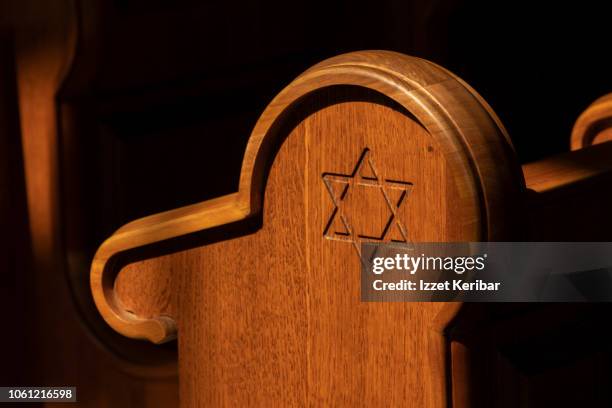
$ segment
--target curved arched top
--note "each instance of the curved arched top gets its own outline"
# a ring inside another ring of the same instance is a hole
[[[611,140],[610,134],[605,135],[601,132],[612,128],[612,93],[603,96],[594,101],[578,118],[574,125],[571,136],[571,150],[577,150],[591,145],[600,143]]]
[[[494,112],[478,94],[461,80],[446,70],[425,60],[387,51],[366,51],[346,54],[325,61],[307,70],[277,95],[260,117],[250,137],[244,157],[238,192],[226,196],[137,220],[122,227],[99,248],[92,265],[91,284],[96,305],[104,318],[115,330],[128,337],[147,339],[157,343],[169,340],[176,335],[176,325],[170,317],[143,319],[124,310],[112,289],[115,273],[113,260],[122,252],[153,243],[241,220],[259,213],[261,209],[267,169],[275,145],[282,136],[276,131],[286,114],[296,107],[298,102],[314,91],[330,86],[347,85],[369,88],[397,102],[419,121],[442,149],[457,185],[463,187],[478,230],[472,236],[480,240],[501,240],[513,237],[513,211],[524,184],[521,171],[506,131]]]
[[[523,176],[507,132],[497,115],[478,93],[458,77],[441,67],[426,60],[388,51],[363,51],[345,54],[324,61],[307,70],[277,95],[262,114],[252,133],[244,156],[239,187],[239,191],[250,212],[259,212],[265,176],[266,164],[271,145],[277,141],[274,127],[296,102],[318,89],[338,85],[349,85],[365,87],[381,93],[401,105],[420,122],[442,147],[459,177],[458,185],[469,185],[480,198],[487,226],[480,239],[497,240],[508,236],[512,225],[508,216],[512,212],[508,205],[516,203],[511,198],[524,188]]]

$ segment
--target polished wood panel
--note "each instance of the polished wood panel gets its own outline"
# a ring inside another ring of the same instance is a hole
[[[543,240],[592,240],[609,238],[610,227],[604,222],[565,219],[568,209],[584,211],[584,216],[598,218],[609,206],[608,183],[612,174],[609,142],[518,167],[506,130],[488,104],[463,81],[432,63],[385,52],[364,52],[345,55],[322,63],[305,72],[275,98],[255,126],[246,151],[237,193],[137,220],[122,227],[101,246],[92,265],[92,291],[101,314],[113,328],[124,335],[160,343],[178,336],[182,402],[184,406],[231,405],[400,405],[409,400],[420,406],[488,404],[523,404],[523,400],[509,398],[508,389],[522,387],[516,370],[503,359],[494,368],[510,385],[480,394],[476,385],[489,379],[481,376],[499,356],[496,343],[477,340],[473,333],[492,314],[484,307],[466,308],[459,304],[370,304],[359,302],[360,243],[364,241],[406,242],[534,239]]]
[[[125,313],[113,295],[113,257],[128,250],[193,232],[241,220],[258,213],[261,205],[263,184],[271,148],[280,136],[277,130],[279,119],[288,107],[304,95],[323,87],[346,84],[363,86],[388,95],[415,116],[438,143],[445,157],[449,181],[467,204],[454,206],[452,221],[461,226],[460,235],[471,234],[475,238],[512,235],[512,209],[523,184],[522,175],[514,157],[504,129],[492,111],[474,91],[447,71],[423,60],[413,59],[390,52],[366,52],[350,54],[326,61],[305,72],[273,100],[256,125],[246,150],[238,193],[221,198],[148,217],[126,225],[101,246],[92,265],[92,290],[98,307],[104,317],[115,329],[129,337],[147,338],[155,342],[163,342],[174,336],[175,325],[167,316],[146,320]],[[458,240],[452,228],[445,239]],[[495,165],[505,160],[506,166]],[[483,216],[488,222],[480,221]]]
[[[162,342],[172,338],[178,329],[182,403],[187,406],[251,404],[383,404],[385,400],[400,404],[409,398],[424,406],[444,406],[451,396],[447,389],[448,357],[443,331],[459,309],[459,304],[362,304],[359,300],[359,243],[364,240],[395,241],[462,241],[490,239],[513,235],[512,209],[524,182],[505,131],[491,109],[470,87],[447,71],[425,61],[386,52],[362,52],[331,59],[308,70],[275,98],[255,126],[245,156],[238,193],[138,220],[123,227],[100,247],[92,266],[92,289],[99,309],[110,325],[126,336]],[[164,242],[176,249],[157,258],[150,246]],[[177,239],[191,237],[193,242],[172,244]]]
[[[429,192],[445,185],[443,159],[435,146],[428,156],[428,136],[419,125],[403,118],[401,114],[369,104],[350,103],[318,111],[293,130],[279,152],[268,178],[262,231],[246,237],[205,247],[200,255],[200,265],[214,273],[210,276],[194,268],[189,277],[193,289],[187,298],[206,300],[199,312],[182,316],[188,322],[200,321],[194,326],[185,324],[180,341],[181,357],[196,369],[191,374],[186,369],[182,394],[187,396],[186,406],[221,405],[363,405],[399,404],[409,397],[422,406],[442,406],[444,396],[444,383],[436,380],[423,384],[412,367],[417,367],[434,378],[442,379],[444,370],[443,342],[433,336],[427,322],[434,319],[441,305],[389,305],[359,304],[359,257],[352,242],[326,239],[322,233],[335,207],[321,179],[326,170],[351,175],[365,146],[369,147],[381,177],[399,181],[409,173],[415,186],[398,215],[412,236],[424,236],[435,240],[447,232],[448,222],[441,222],[436,229],[423,230],[412,214],[428,205],[433,209],[443,207],[445,192]],[[380,207],[362,206],[369,198],[347,203],[347,225],[354,235],[362,232],[353,217],[390,218],[383,196],[376,189],[364,192],[379,197]],[[227,262],[227,253],[241,254],[249,250],[264,255]],[[192,348],[199,341],[211,348],[211,354],[202,354]],[[440,173],[426,184],[423,179],[433,167]],[[359,191],[357,183],[350,185],[346,200]],[[412,160],[399,161],[398,156],[407,151],[412,153]],[[191,302],[185,302],[180,310],[196,310]],[[420,334],[414,331],[413,324],[424,325]],[[406,151],[406,136],[414,143]],[[359,125],[349,120],[352,116],[360,118]],[[406,323],[389,329],[396,321]],[[240,314],[246,309],[250,311],[245,317]]]

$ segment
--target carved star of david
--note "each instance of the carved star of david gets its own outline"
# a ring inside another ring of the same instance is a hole
[[[329,239],[350,242],[361,256],[361,242],[393,242],[408,243],[406,230],[399,216],[399,209],[404,202],[412,187],[412,183],[382,178],[376,168],[369,149],[365,149],[359,158],[351,174],[323,173],[322,178],[334,205],[334,209],[325,227],[324,236]]]

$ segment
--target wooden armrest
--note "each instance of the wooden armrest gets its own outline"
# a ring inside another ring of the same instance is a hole
[[[196,204],[139,219],[123,226],[102,244],[94,257],[91,269],[91,285],[93,297],[99,311],[108,324],[126,337],[149,340],[154,343],[161,343],[174,339],[177,331],[175,322],[170,316],[161,316],[150,319],[142,318],[125,309],[116,295],[114,285],[117,272],[117,257],[130,250],[202,230],[211,228],[241,220],[247,217],[250,211],[246,202],[239,194],[235,193]]]
[[[527,211],[523,222],[528,240],[541,241],[608,241],[612,239],[612,219],[609,215],[609,210],[612,206],[612,143],[606,142],[588,146],[572,152],[565,153],[523,166],[528,192],[525,202]]]
[[[528,164],[522,166],[527,188],[539,193],[547,193],[582,184],[604,177],[612,173],[612,143],[608,142],[602,144],[592,145],[573,152],[569,152],[561,154]]]

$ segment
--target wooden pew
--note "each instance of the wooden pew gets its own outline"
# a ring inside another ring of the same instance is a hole
[[[611,222],[603,208],[611,203],[612,143],[600,143],[560,156],[520,167],[508,135],[494,111],[470,86],[448,71],[428,61],[391,52],[371,51],[346,54],[325,61],[304,72],[275,97],[254,127],[244,157],[239,185],[233,194],[136,220],[119,229],[99,247],[91,268],[91,288],[99,311],[109,325],[125,336],[160,343],[178,338],[181,406],[186,407],[211,406],[471,406],[469,343],[456,341],[450,331],[460,316],[476,316],[459,303],[360,303],[360,242],[499,241],[557,239],[609,239]],[[574,149],[608,139],[590,125],[612,110],[598,110],[599,117],[590,110],[578,122],[571,141]],[[587,226],[567,220],[581,207],[586,219],[600,220]],[[187,174],[196,183],[204,183],[215,174]],[[554,227],[562,214],[564,228]]]

